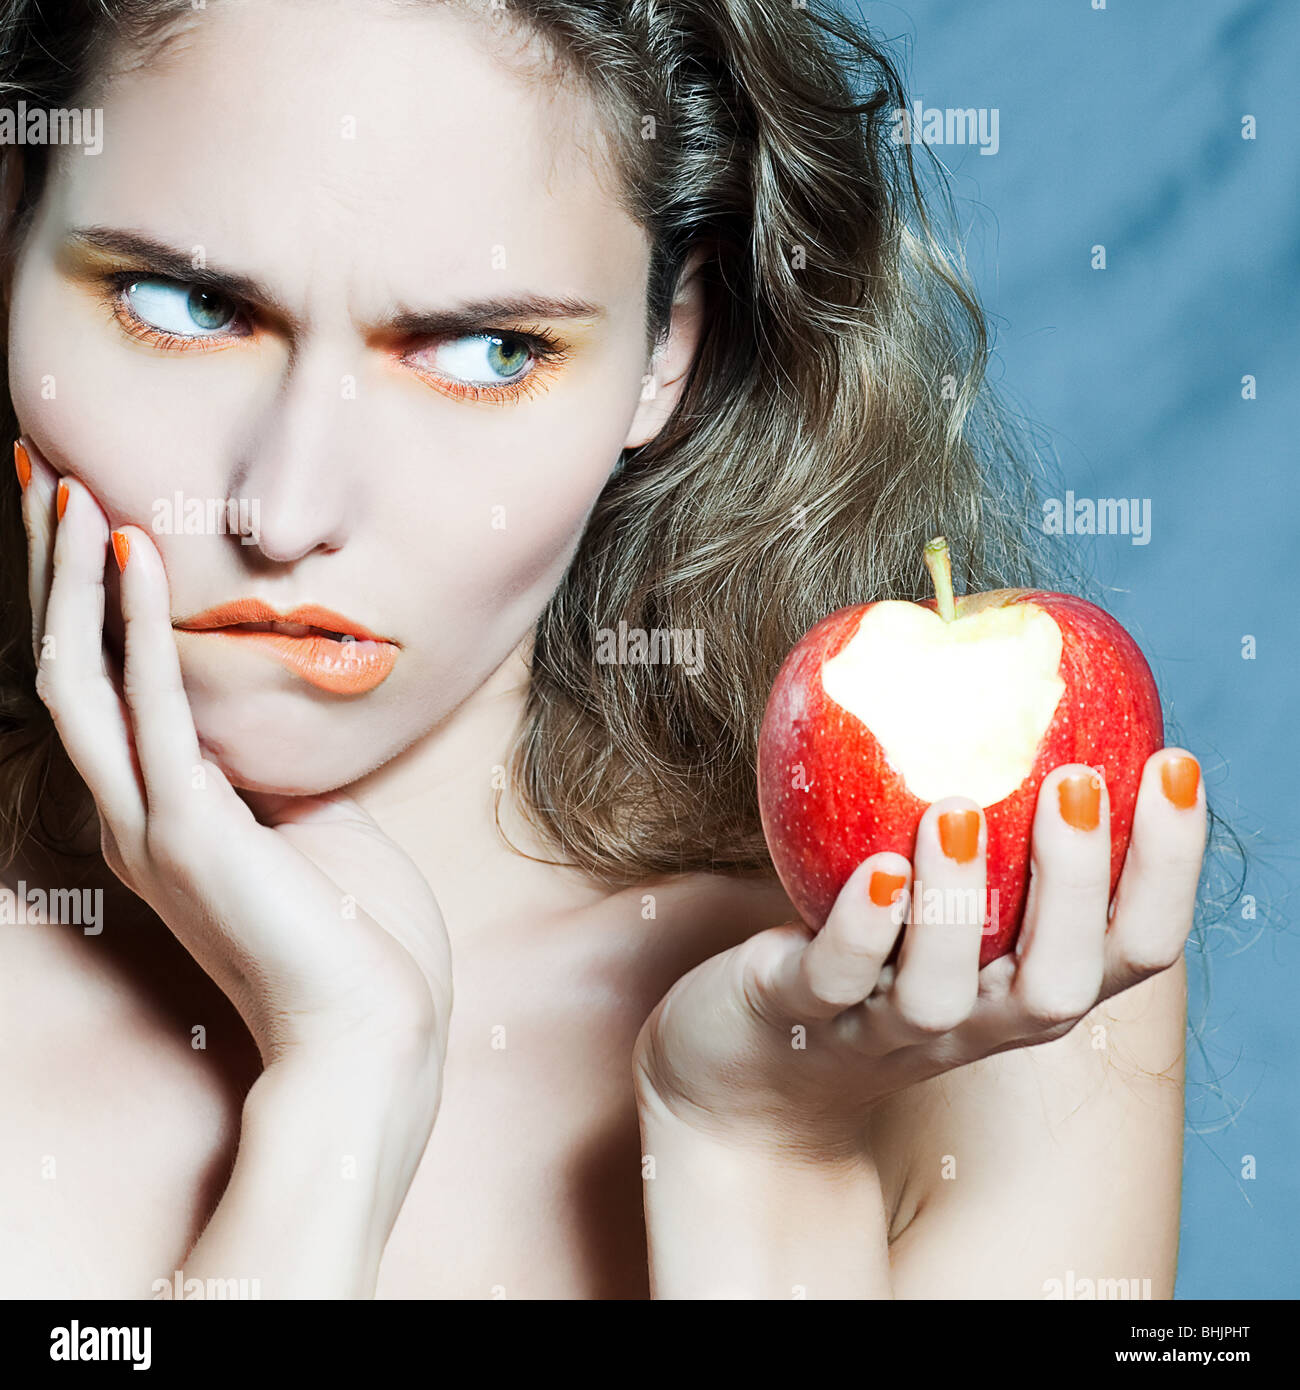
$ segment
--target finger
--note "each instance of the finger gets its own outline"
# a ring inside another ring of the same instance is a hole
[[[195,795],[196,773],[203,761],[188,700],[184,690],[171,617],[169,590],[162,559],[147,532],[132,525],[112,532],[113,551],[119,569],[123,625],[123,692],[130,714],[136,753],[145,785],[148,815],[156,817],[180,815]]]
[[[46,606],[37,675],[37,692],[50,711],[63,746],[94,797],[102,817],[111,822],[118,844],[125,846],[144,824],[143,790],[135,764],[127,709],[106,674],[103,657],[104,569],[108,531],[107,521],[91,494],[75,479],[62,479],[66,500],[63,516],[58,519],[53,549],[53,575]]]
[[[857,1005],[871,993],[904,922],[911,871],[907,859],[896,853],[880,853],[867,858],[846,881],[824,926],[802,952],[781,958],[781,974],[773,988],[792,1017],[824,1019]]]
[[[864,1009],[877,1015],[876,1024],[903,1043],[950,1030],[967,1018],[978,995],[978,965],[983,926],[987,918],[986,887],[986,827],[981,808],[968,797],[947,797],[931,805],[918,826],[910,913],[889,995],[878,994],[867,1000]]]
[[[1067,764],[1053,770],[1040,785],[1032,830],[1030,886],[1016,953],[1018,960],[1010,994],[1016,1036],[1031,1036],[1077,1020],[1096,1004],[1103,979],[1111,864],[1109,801],[1103,775],[1085,764]]]
[[[56,491],[58,475],[31,442],[20,438],[14,445],[15,470],[23,490],[21,511],[28,544],[28,590],[32,621],[32,645],[35,658],[39,661],[41,653],[41,640],[45,630],[46,609],[53,575],[53,549],[56,520]]]
[[[1145,763],[1135,810],[1131,839],[1117,891],[1113,918],[1106,938],[1104,999],[1174,964],[1181,957],[1193,919],[1205,841],[1207,818],[1204,786],[1197,759],[1185,749],[1176,747],[1158,751]]]

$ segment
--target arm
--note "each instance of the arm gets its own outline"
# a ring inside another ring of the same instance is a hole
[[[820,1297],[1052,1296],[1052,1281],[1147,1279],[1159,1297],[1171,1292],[1177,1238],[1185,978],[1182,955],[1193,912],[1205,829],[1204,795],[1190,754],[1166,748],[1145,764],[1128,855],[1108,922],[1110,847],[1103,786],[1096,817],[1077,826],[1057,788],[1065,779],[1096,779],[1093,770],[1068,764],[1045,779],[1037,802],[1029,899],[1016,952],[977,967],[982,921],[968,915],[985,891],[983,814],[954,797],[927,810],[917,835],[915,879],[932,887],[958,887],[956,920],[912,916],[900,936],[912,866],[895,855],[873,855],[851,876],[819,934],[797,925],[767,931],[695,968],[661,1002],[638,1037],[635,1072],[647,1151],[671,1162],[665,1186],[645,1183],[653,1286],[673,1297],[718,1287],[784,1298],[795,1284]],[[877,1173],[906,1164],[913,1218],[890,1248]],[[979,851],[946,857],[942,819],[952,811],[979,818]]]
[[[803,1162],[794,1157],[751,1152],[698,1132],[650,1100],[641,1107],[643,1168],[651,1290],[654,1299],[764,1298],[769,1299],[830,1298],[873,1299],[893,1297],[885,1216],[876,1166],[867,1155],[831,1163]]]
[[[451,1000],[450,949],[438,904],[417,868],[357,803],[338,794],[283,796],[237,791],[201,747],[184,689],[163,562],[147,531],[129,526],[114,534],[123,635],[121,664],[105,639],[107,517],[85,486],[56,472],[33,447],[23,484],[38,692],[76,769],[94,798],[106,864],[151,909],[240,1011],[266,1067],[246,1098],[238,1153],[227,1192],[190,1255],[189,1278],[258,1278],[266,1296],[365,1295],[373,1292],[382,1251],[436,1117]]]
[[[329,1059],[322,1057],[272,1065],[259,1077],[246,1098],[237,1157],[222,1200],[184,1264],[184,1279],[219,1280],[257,1278],[260,1298],[368,1298],[374,1295],[382,1253],[429,1138],[437,1108],[439,1087],[415,1058],[377,1052]]]
[[[1183,1077],[1186,976],[1181,963],[1095,1009],[1068,1035],[1039,1047],[999,1054],[916,1088],[929,1094],[896,1122],[908,1124],[916,1186],[915,1215],[892,1248],[893,1285],[899,1298],[1057,1298],[1088,1281],[1122,1280],[1131,1297],[1172,1298],[1177,1261],[1183,1134]]]
[[[1042,1046],[1005,1052],[914,1087],[878,1109],[871,1132],[912,1155],[907,1177],[913,1217],[891,1247],[876,1159],[869,1142],[856,1160],[819,1163],[737,1148],[678,1121],[650,1099],[641,1108],[652,1297],[659,1298],[1049,1298],[1115,1279],[1133,1297],[1172,1298],[1177,1259],[1182,1151],[1185,966],[1181,963],[1091,1012],[1071,1033]]]

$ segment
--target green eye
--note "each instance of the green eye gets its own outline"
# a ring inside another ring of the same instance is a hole
[[[124,297],[132,312],[144,323],[162,332],[188,337],[200,337],[218,334],[228,329],[237,316],[238,306],[226,296],[206,288],[155,278],[136,280],[125,288]]]
[[[492,385],[510,381],[526,369],[534,352],[523,337],[509,334],[475,334],[452,340],[438,346],[432,354],[438,371],[456,381],[472,385]]]

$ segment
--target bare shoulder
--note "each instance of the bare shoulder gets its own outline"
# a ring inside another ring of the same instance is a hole
[[[664,886],[664,899],[671,913],[684,923],[697,921],[715,924],[708,935],[717,940],[716,950],[736,944],[759,931],[797,919],[798,915],[776,877],[735,877],[716,874],[696,874],[669,881]]]
[[[776,877],[743,877],[714,874],[691,874],[648,881],[611,893],[584,909],[582,916],[589,922],[628,929],[683,966],[681,972],[769,927],[797,919],[797,914]]]
[[[219,1195],[237,1134],[238,1101],[211,1052],[195,1050],[192,1032],[136,989],[114,962],[114,929],[124,925],[110,914],[109,931],[95,912],[68,918],[74,887],[59,901],[49,886],[70,881],[21,866],[0,873],[0,1114],[4,1116],[5,1140],[0,1151],[0,1297],[120,1296],[124,1289],[147,1293],[154,1279],[170,1275]],[[209,1011],[193,1014],[216,1034],[221,1019]],[[170,971],[165,982],[178,991],[181,977]]]

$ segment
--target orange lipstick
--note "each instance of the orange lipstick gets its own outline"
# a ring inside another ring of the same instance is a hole
[[[393,670],[400,645],[329,609],[314,605],[301,605],[282,614],[260,599],[250,598],[229,602],[173,622],[177,630],[227,637],[258,648],[281,662],[290,672],[319,689],[338,694],[363,694],[377,687]]]

